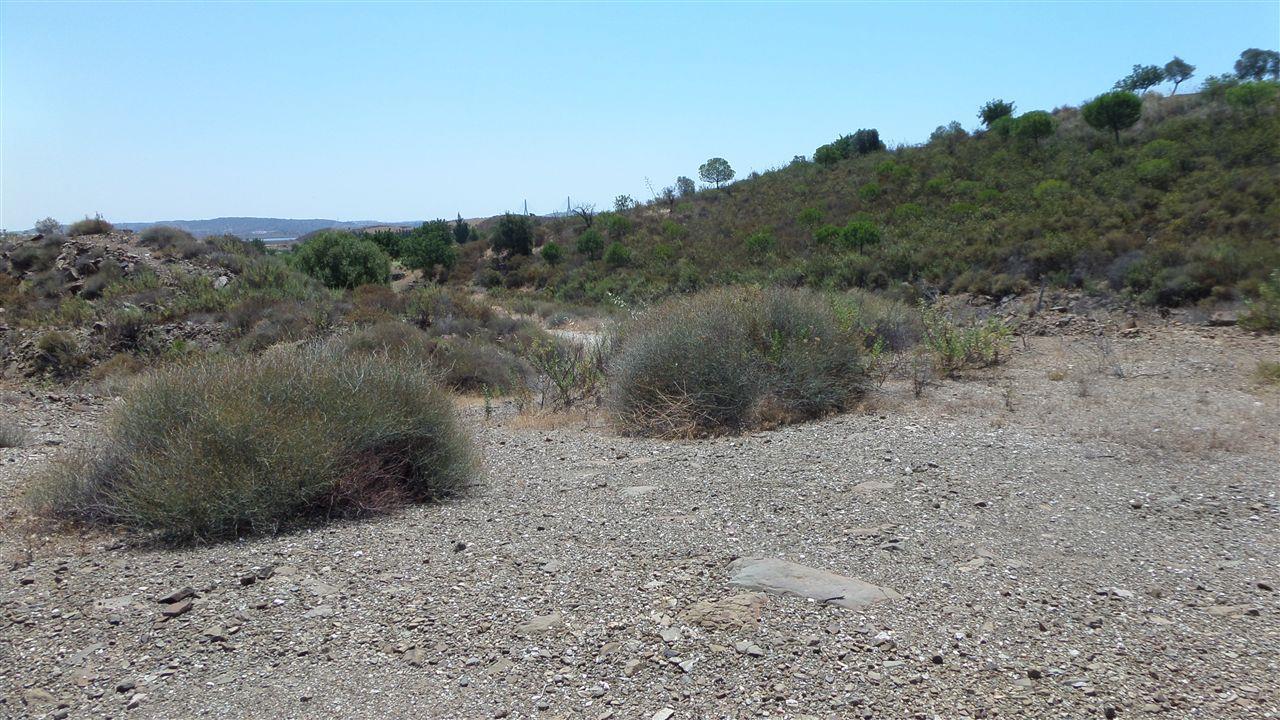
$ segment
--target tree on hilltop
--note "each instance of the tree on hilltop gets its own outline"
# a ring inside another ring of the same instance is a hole
[[[700,178],[705,182],[714,184],[717,189],[726,183],[732,180],[735,174],[729,163],[724,158],[718,157],[713,157],[700,166],[699,171]]]
[[[1174,56],[1172,60],[1165,64],[1163,70],[1166,80],[1173,82],[1173,87],[1171,95],[1176,94],[1179,85],[1192,77],[1196,68],[1192,65],[1184,61],[1179,56]]]

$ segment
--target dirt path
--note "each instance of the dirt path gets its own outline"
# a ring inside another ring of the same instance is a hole
[[[133,548],[101,535],[23,539],[17,512],[6,513],[0,539],[14,564],[0,567],[0,716],[56,716],[62,703],[70,717],[189,717],[664,718],[878,718],[1275,717],[1280,711],[1280,602],[1275,558],[1280,550],[1280,394],[1257,388],[1248,377],[1258,359],[1280,357],[1280,343],[1239,333],[1174,328],[1106,344],[1083,338],[1037,338],[997,375],[934,387],[922,400],[891,384],[866,412],[751,436],[690,443],[629,439],[578,429],[522,429],[467,409],[486,455],[486,472],[466,498],[390,517],[181,552]],[[729,584],[731,561],[748,555],[779,558],[891,588],[904,597],[857,609],[780,595],[756,596]],[[102,411],[75,399],[43,406],[23,395],[16,409],[54,440],[75,444]],[[63,445],[0,451],[0,497],[9,506],[34,460]],[[187,584],[197,592],[191,611],[166,621],[155,598]]]

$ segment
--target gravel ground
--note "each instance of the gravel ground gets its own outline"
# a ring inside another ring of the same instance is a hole
[[[1171,327],[1102,342],[1086,336],[1031,337],[1008,366],[991,375],[944,383],[917,399],[897,383],[888,383],[863,412],[750,436],[684,443],[622,438],[582,424],[513,422],[506,408],[489,421],[475,404],[463,405],[486,456],[485,474],[467,495],[447,504],[279,536],[177,551],[133,546],[127,537],[39,529],[16,508],[21,485],[42,458],[83,441],[105,409],[90,397],[11,394],[3,408],[32,428],[33,446],[0,451],[4,565],[0,567],[0,717],[90,717],[765,718],[1268,718],[1280,716],[1279,499],[1280,393],[1254,386],[1248,375],[1259,359],[1280,357],[1280,342],[1238,331]],[[730,564],[739,557],[777,558],[866,581],[902,595],[856,609],[794,596],[759,594],[730,584]],[[166,606],[157,599],[189,586],[195,596]]]

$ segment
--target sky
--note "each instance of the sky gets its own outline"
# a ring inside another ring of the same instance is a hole
[[[485,216],[524,208],[540,213],[564,209],[567,197],[606,208],[619,193],[648,200],[647,177],[658,190],[713,156],[725,157],[740,175],[781,165],[844,133],[873,126],[889,144],[923,142],[934,128],[955,119],[972,129],[979,104],[996,97],[1016,101],[1019,112],[1080,103],[1109,88],[1136,63],[1162,64],[1176,54],[1198,67],[1197,78],[1229,71],[1243,48],[1280,46],[1280,2],[798,3],[140,3],[0,2],[0,228],[24,229],[46,215],[67,222],[96,212],[115,222],[241,216],[398,220]]]

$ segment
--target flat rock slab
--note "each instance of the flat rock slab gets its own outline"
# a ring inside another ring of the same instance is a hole
[[[730,564],[731,584],[756,590],[813,599],[852,609],[858,608],[883,600],[898,599],[902,596],[893,589],[877,586],[860,580],[780,559],[749,557],[736,560]]]
[[[727,597],[717,601],[701,601],[693,604],[680,615],[690,623],[711,629],[726,629],[753,626],[759,621],[763,608],[769,603],[766,594],[755,592],[746,592]]]
[[[867,494],[891,490],[895,487],[893,483],[880,480],[872,480],[860,483],[854,486],[853,490],[858,493]]]
[[[626,498],[634,498],[642,496],[659,489],[657,486],[649,485],[639,485],[637,486],[631,486],[620,488],[620,494]]]

